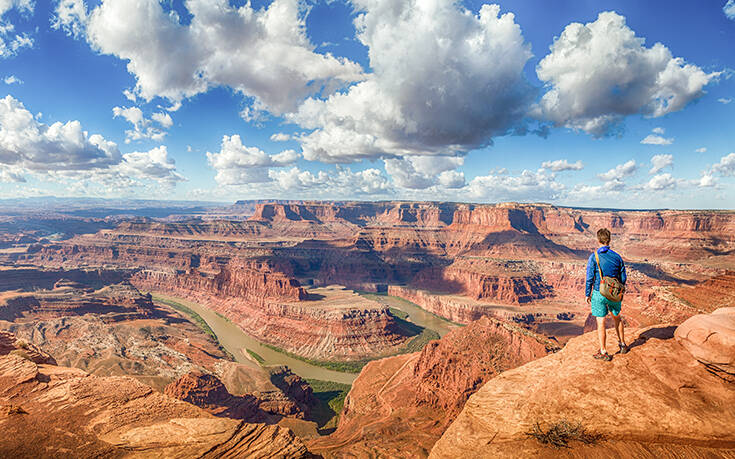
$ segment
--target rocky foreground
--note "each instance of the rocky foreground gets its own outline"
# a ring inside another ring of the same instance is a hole
[[[616,355],[611,363],[594,360],[589,356],[596,348],[596,335],[592,333],[573,339],[559,352],[505,372],[492,379],[468,400],[462,411],[431,451],[431,458],[563,457],[735,457],[735,386],[730,378],[735,374],[735,307],[691,318],[680,326],[661,325],[629,332],[634,340],[628,355]],[[528,435],[537,424],[542,431],[564,421],[573,424],[579,423],[585,431],[600,438],[589,444],[570,438],[569,448],[558,449],[541,443]],[[609,346],[614,346],[614,339],[608,338]]]
[[[164,395],[129,377],[96,377],[81,370],[45,363],[49,360],[36,349],[28,351],[29,345],[17,341],[13,335],[0,333],[0,426],[3,436],[0,446],[0,456],[5,457],[233,457],[278,457],[301,458],[311,457],[303,444],[290,430],[274,425],[246,423],[242,421],[214,416],[195,406]]]

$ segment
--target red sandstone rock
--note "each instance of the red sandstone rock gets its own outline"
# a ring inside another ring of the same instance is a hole
[[[193,404],[217,416],[254,422],[262,421],[265,415],[258,407],[258,400],[253,395],[235,396],[229,393],[222,382],[213,375],[203,373],[199,371],[192,371],[166,386],[163,392],[169,396]]]
[[[686,320],[676,329],[675,336],[677,341],[696,359],[716,374],[720,374],[727,380],[735,383],[735,307],[721,308],[709,314],[696,315]]]
[[[215,417],[194,406],[159,393],[133,379],[124,377],[95,377],[76,369],[37,364],[17,355],[0,356],[0,403],[5,408],[0,411],[0,424],[3,434],[0,444],[0,457],[60,457],[72,454],[77,457],[277,457],[312,457],[301,442],[288,430],[278,426],[261,424],[248,424],[237,420]]]
[[[422,352],[383,359],[368,364],[354,383],[346,401],[336,432],[329,436],[311,441],[309,445],[311,450],[329,457],[357,456],[412,457],[426,456],[430,448],[461,408],[467,398],[485,382],[501,372],[542,356],[556,348],[554,343],[517,326],[486,317],[467,326],[454,330],[440,340],[429,343]]]
[[[460,414],[432,449],[430,458],[478,457],[729,457],[735,454],[735,403],[735,386],[710,373],[673,339],[674,326],[661,325],[631,332],[631,337],[637,338],[628,355],[615,355],[611,363],[594,360],[591,355],[596,346],[596,335],[592,333],[573,339],[559,352],[505,372],[490,380],[468,400]],[[592,446],[571,440],[570,449],[558,449],[544,445],[527,435],[537,423],[544,429],[561,420],[581,423],[590,433],[602,435],[602,440]]]

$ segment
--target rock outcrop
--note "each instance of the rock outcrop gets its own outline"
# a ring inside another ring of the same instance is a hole
[[[149,295],[143,295],[128,283],[112,284],[99,289],[64,279],[64,273],[57,273],[59,277],[52,290],[38,290],[31,292],[5,292],[0,300],[0,330],[11,332],[21,340],[49,354],[61,365],[75,367],[100,376],[121,375],[131,376],[158,389],[191,370],[214,370],[218,361],[230,359],[212,337],[171,309],[154,305]]]
[[[310,449],[327,457],[373,456],[392,457],[425,457],[432,446],[472,393],[497,374],[542,356],[556,349],[555,343],[512,324],[485,317],[467,326],[454,330],[440,340],[430,342],[421,352],[382,359],[368,364],[354,383],[348,396],[336,431],[330,436],[314,440],[309,443]]]
[[[627,355],[615,355],[612,363],[595,360],[591,355],[596,347],[596,334],[590,333],[570,340],[562,351],[500,374],[489,381],[467,401],[462,411],[431,451],[431,458],[485,457],[735,457],[735,386],[712,374],[674,339],[674,326],[660,325],[650,328],[630,331],[629,336],[636,339]],[[570,439],[569,448],[561,450],[543,444],[528,435],[537,424],[542,432],[563,421],[579,425],[592,435],[600,435],[599,441],[588,444]],[[611,348],[614,337],[609,337]]]
[[[696,359],[714,374],[720,376],[727,381],[735,383],[735,307],[721,308],[709,314],[696,315],[688,319],[677,328],[675,334],[676,340]]]
[[[18,355],[0,353],[0,426],[3,436],[0,446],[0,455],[4,457],[60,457],[72,455],[79,457],[253,457],[269,458],[284,457],[302,458],[311,457],[301,441],[289,430],[276,425],[250,424],[236,420],[216,417],[190,404],[168,397],[131,378],[123,377],[95,377],[77,369],[37,363]]]

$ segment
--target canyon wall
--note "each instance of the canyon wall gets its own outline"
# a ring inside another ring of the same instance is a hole
[[[336,304],[323,304],[317,299],[310,300],[301,288],[294,285],[279,273],[272,274],[255,272],[250,273],[254,280],[240,279],[247,274],[239,270],[237,277],[228,276],[216,276],[223,284],[194,271],[187,273],[169,273],[157,271],[140,271],[131,279],[140,290],[165,292],[195,301],[217,312],[235,323],[256,339],[296,354],[322,360],[359,359],[394,352],[410,338],[403,332],[385,307],[376,303],[354,296]],[[236,278],[253,288],[242,289],[226,286],[226,282]]]
[[[559,349],[555,343],[518,326],[485,317],[468,325],[454,330],[440,340],[431,342],[420,352],[392,357],[369,363],[362,371],[349,392],[337,429],[333,434],[307,442],[310,450],[326,457],[426,457],[433,444],[458,413],[468,397],[497,374]]]

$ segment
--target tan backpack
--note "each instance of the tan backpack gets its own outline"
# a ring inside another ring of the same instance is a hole
[[[604,277],[601,268],[598,254],[595,250],[595,256],[601,280],[600,281],[600,286],[599,290],[601,295],[611,301],[616,302],[622,301],[625,291],[625,285],[620,282],[617,278],[605,276]]]

